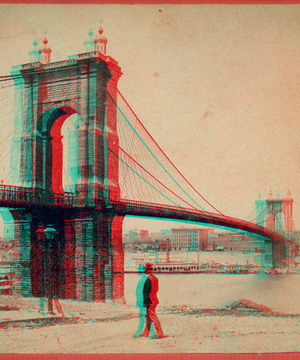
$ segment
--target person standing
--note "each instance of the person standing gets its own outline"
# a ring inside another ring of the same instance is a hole
[[[143,292],[145,283],[148,278],[145,274],[145,266],[141,264],[140,263],[137,269],[138,274],[142,276],[141,277],[137,285],[136,292],[136,307],[139,308],[139,318],[138,327],[136,333],[132,336],[135,337],[141,337],[146,321],[147,308],[144,305],[144,301]]]
[[[160,339],[164,338],[164,334],[159,320],[156,314],[156,308],[159,302],[158,300],[157,293],[159,288],[159,284],[158,280],[152,273],[153,270],[151,264],[147,263],[145,266],[145,273],[147,274],[147,278],[144,285],[143,292],[143,304],[147,309],[146,318],[146,322],[145,327],[142,334],[143,337],[148,337],[152,322],[156,331],[156,335],[151,339]]]

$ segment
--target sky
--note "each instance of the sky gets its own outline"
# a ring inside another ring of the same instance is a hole
[[[300,5],[10,5],[0,4],[0,75],[8,75],[12,66],[29,62],[29,52],[36,37],[41,47],[45,35],[52,50],[51,61],[62,60],[68,56],[84,52],[84,42],[88,37],[88,30],[92,29],[95,37],[101,25],[108,40],[107,53],[118,61],[123,73],[118,88],[146,128],[171,160],[192,185],[215,207],[224,214],[242,219],[246,218],[254,211],[259,190],[264,200],[272,190],[274,198],[277,190],[284,199],[289,189],[294,200],[294,220],[296,229],[300,226],[299,136],[300,90]],[[179,227],[177,223],[157,222],[129,217],[124,222],[124,230],[136,228],[157,231],[161,228]],[[5,129],[1,129],[0,137],[5,138]]]

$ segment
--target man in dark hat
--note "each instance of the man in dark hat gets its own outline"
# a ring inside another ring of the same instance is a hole
[[[139,318],[138,327],[136,333],[132,336],[135,337],[141,337],[144,327],[146,323],[146,319],[147,309],[144,305],[143,291],[145,283],[148,278],[145,273],[145,267],[143,264],[139,264],[138,269],[137,267],[137,272],[141,277],[137,285],[136,292],[136,305],[139,309]]]
[[[145,282],[143,291],[144,303],[143,305],[147,308],[146,321],[146,325],[142,334],[143,337],[148,337],[152,322],[156,331],[156,336],[151,337],[155,339],[160,339],[164,338],[164,335],[161,326],[160,322],[156,314],[156,308],[159,302],[157,297],[157,293],[159,288],[158,280],[152,273],[153,270],[151,264],[147,263],[145,266],[145,272],[148,278]]]

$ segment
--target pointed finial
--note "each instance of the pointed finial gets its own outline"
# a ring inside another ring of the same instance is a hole
[[[106,47],[107,41],[106,37],[102,35],[103,33],[103,29],[101,26],[98,31],[99,35],[97,36],[95,40],[96,46],[96,51],[97,51],[103,54],[106,54]]]
[[[273,195],[271,189],[269,192],[269,198],[272,198]]]
[[[288,198],[291,198],[291,194],[290,190],[288,190],[287,195]]]
[[[38,43],[36,39],[33,42],[33,44],[34,48],[30,51],[29,52],[30,59],[31,63],[39,62],[40,60],[41,51],[36,47]]]
[[[280,196],[279,191],[277,191],[276,195],[276,199],[277,197],[279,200]]]
[[[48,45],[47,47],[48,42],[47,38],[44,38],[43,43],[44,43],[44,47],[41,48],[41,57],[40,61],[42,64],[46,64],[50,63],[50,56],[52,51]]]
[[[262,196],[260,190],[258,194],[258,199],[261,199]]]
[[[95,44],[91,37],[92,37],[93,33],[94,32],[90,29],[88,33],[89,37],[84,43],[85,51],[86,52],[94,52],[95,50]]]

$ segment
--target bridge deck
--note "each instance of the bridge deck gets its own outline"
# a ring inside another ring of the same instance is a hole
[[[57,194],[43,189],[22,187],[5,185],[0,185],[0,207],[9,207],[36,206],[43,206],[66,207],[73,207],[75,194],[71,193]]]
[[[223,226],[228,228],[232,228],[248,232],[273,241],[280,242],[287,242],[287,240],[282,234],[274,232],[268,229],[253,223],[238,219],[218,214],[192,209],[130,200],[111,201],[110,207],[103,207],[103,204],[97,203],[91,206],[95,208],[112,211],[117,214],[126,215],[146,216],[170,219],[175,219],[218,226]],[[65,208],[80,208],[87,205],[81,204],[76,198],[75,193],[69,193],[59,194],[41,189],[37,189],[5,185],[0,185],[0,207],[24,207],[39,206]]]

